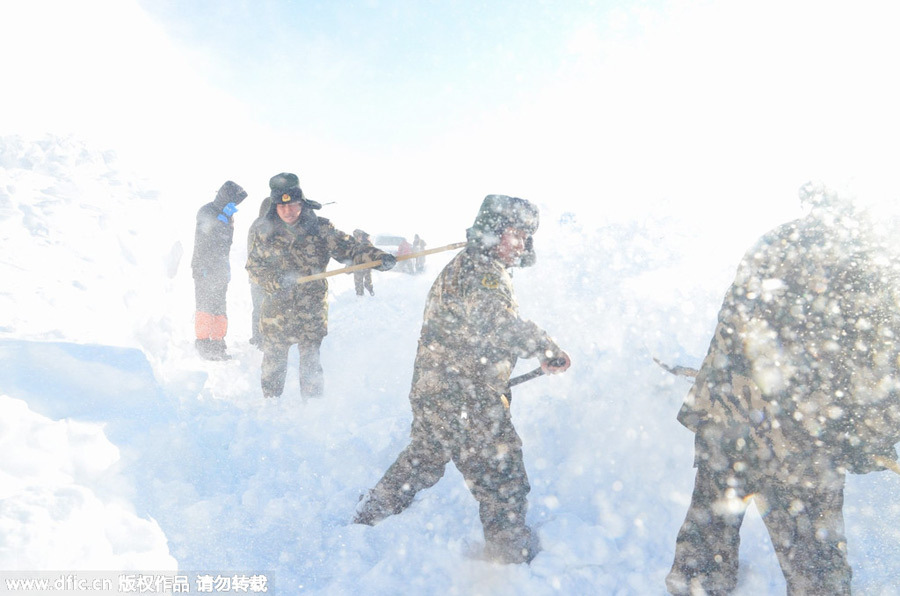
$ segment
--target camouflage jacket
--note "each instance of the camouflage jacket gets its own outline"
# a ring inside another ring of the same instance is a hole
[[[872,455],[896,457],[893,446],[900,437],[900,417],[898,361],[900,332],[892,290],[861,231],[853,227],[829,226],[811,216],[774,229],[746,254],[720,309],[718,323],[704,362],[679,414],[679,421],[711,442],[722,439],[757,464],[767,461],[794,474],[806,474],[814,459],[825,459],[850,471],[863,472],[880,468],[873,464]]]
[[[267,341],[292,344],[300,341],[320,339],[327,334],[327,281],[323,279],[297,284],[296,279],[325,271],[330,258],[345,264],[368,262],[381,259],[386,253],[370,245],[361,244],[348,235],[338,230],[326,219],[315,216],[311,210],[304,210],[300,220],[293,227],[286,224],[270,211],[270,215],[256,220],[249,231],[247,269],[251,282],[262,288],[267,293],[260,310],[260,332]]]
[[[553,357],[561,351],[545,332],[532,322],[520,318],[510,273],[499,261],[488,257],[470,247],[456,256],[443,270],[432,286],[427,299],[416,359],[411,399],[435,400],[452,399],[451,393],[463,386],[470,388],[469,398],[495,400],[507,389],[508,380],[518,358]]]

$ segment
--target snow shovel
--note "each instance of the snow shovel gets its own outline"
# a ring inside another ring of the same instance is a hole
[[[537,367],[531,371],[510,379],[507,387],[511,387],[529,381],[537,377],[544,375],[545,373],[541,367]],[[561,366],[565,364],[565,358],[556,358],[549,361],[549,365],[556,367]]]
[[[325,278],[340,274],[347,274],[353,272],[376,267],[382,264],[380,259],[370,262],[362,263],[324,272],[308,275],[298,279],[293,283],[300,284]],[[464,247],[468,244],[465,242],[459,242],[440,247],[412,253],[396,257],[397,262]]]
[[[501,395],[501,399],[505,407],[508,409],[512,399],[511,387],[529,381],[545,374],[542,367],[538,367],[526,373],[520,375],[509,380],[507,388],[507,394]],[[548,363],[552,366],[561,366],[566,363],[564,358],[555,358]]]

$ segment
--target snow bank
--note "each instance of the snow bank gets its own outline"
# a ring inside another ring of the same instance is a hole
[[[450,253],[429,259],[424,276],[374,272],[375,298],[354,296],[351,275],[330,278],[330,332],[322,346],[327,396],[304,404],[299,396],[296,352],[292,350],[284,396],[264,401],[259,388],[260,352],[249,344],[250,297],[244,267],[246,230],[256,213],[252,204],[238,214],[228,301],[230,362],[203,362],[193,350],[193,294],[188,261],[195,213],[205,199],[180,203],[126,183],[107,156],[67,139],[26,140],[4,138],[0,144],[0,232],[15,248],[0,256],[0,314],[0,392],[19,397],[0,400],[0,441],[16,450],[0,464],[4,492],[0,562],[8,568],[95,567],[235,570],[268,575],[270,593],[661,594],[692,487],[692,435],[674,420],[688,385],[654,365],[651,357],[696,367],[706,350],[718,307],[742,253],[766,228],[735,226],[731,216],[703,222],[674,208],[637,221],[612,223],[579,219],[579,205],[543,205],[537,266],[514,273],[522,314],[548,330],[573,359],[567,374],[537,379],[517,387],[512,408],[531,484],[529,522],[536,527],[545,548],[530,566],[499,567],[476,559],[482,538],[476,503],[452,464],[439,484],[421,494],[407,511],[371,528],[349,524],[359,494],[373,485],[406,443],[411,419],[407,396],[426,292]],[[898,532],[900,478],[883,473],[849,478],[845,504],[854,588],[867,594],[896,594],[900,578]],[[783,593],[783,581],[761,520],[752,508],[744,526],[739,594]],[[367,223],[334,222],[347,231]],[[462,238],[463,229],[447,231],[447,238]],[[517,374],[536,363],[521,362]]]
[[[96,570],[177,569],[176,560],[169,555],[166,536],[155,520],[138,518],[129,502],[108,489],[118,481],[115,466],[119,459],[119,449],[107,439],[100,425],[69,420],[51,420],[30,410],[26,402],[0,394],[0,450],[4,455],[0,464],[0,570],[43,570],[91,569]]]

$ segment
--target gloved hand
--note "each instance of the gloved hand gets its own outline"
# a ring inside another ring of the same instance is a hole
[[[379,271],[386,271],[392,269],[396,265],[397,259],[392,255],[386,252],[380,259],[382,264],[375,268]]]
[[[297,271],[289,271],[282,274],[279,279],[279,283],[280,287],[285,288],[289,288],[295,285],[300,276]]]
[[[552,358],[547,358],[541,361],[541,369],[547,374],[557,374],[565,372],[570,367],[571,363],[570,357],[564,352],[560,350],[555,353]]]
[[[298,273],[294,271],[290,271],[280,275],[274,280],[263,286],[266,293],[277,299],[281,300],[290,296],[298,278]]]
[[[217,218],[224,223],[228,223],[230,218],[237,212],[237,208],[235,202],[230,202],[223,207],[222,212],[218,214]]]

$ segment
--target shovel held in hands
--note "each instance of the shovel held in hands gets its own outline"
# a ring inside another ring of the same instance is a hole
[[[544,375],[545,373],[542,367],[537,367],[531,371],[510,379],[508,386],[511,387],[531,380],[537,377]],[[549,361],[549,365],[555,367],[562,366],[566,363],[564,358],[556,358]]]
[[[340,274],[344,274],[366,269],[377,267],[382,264],[381,260],[377,260],[369,262],[362,263],[342,268],[310,275],[298,278],[295,283],[300,284],[325,278]],[[466,246],[467,242],[459,242],[440,247],[412,253],[395,257],[397,261],[401,261],[429,255]]]
[[[546,374],[541,366],[511,379],[508,384],[508,395],[501,395],[501,400],[506,408],[509,408],[512,397],[510,389],[514,386],[531,380],[540,376]],[[554,358],[548,363],[552,366],[562,366],[566,362],[564,358]]]

